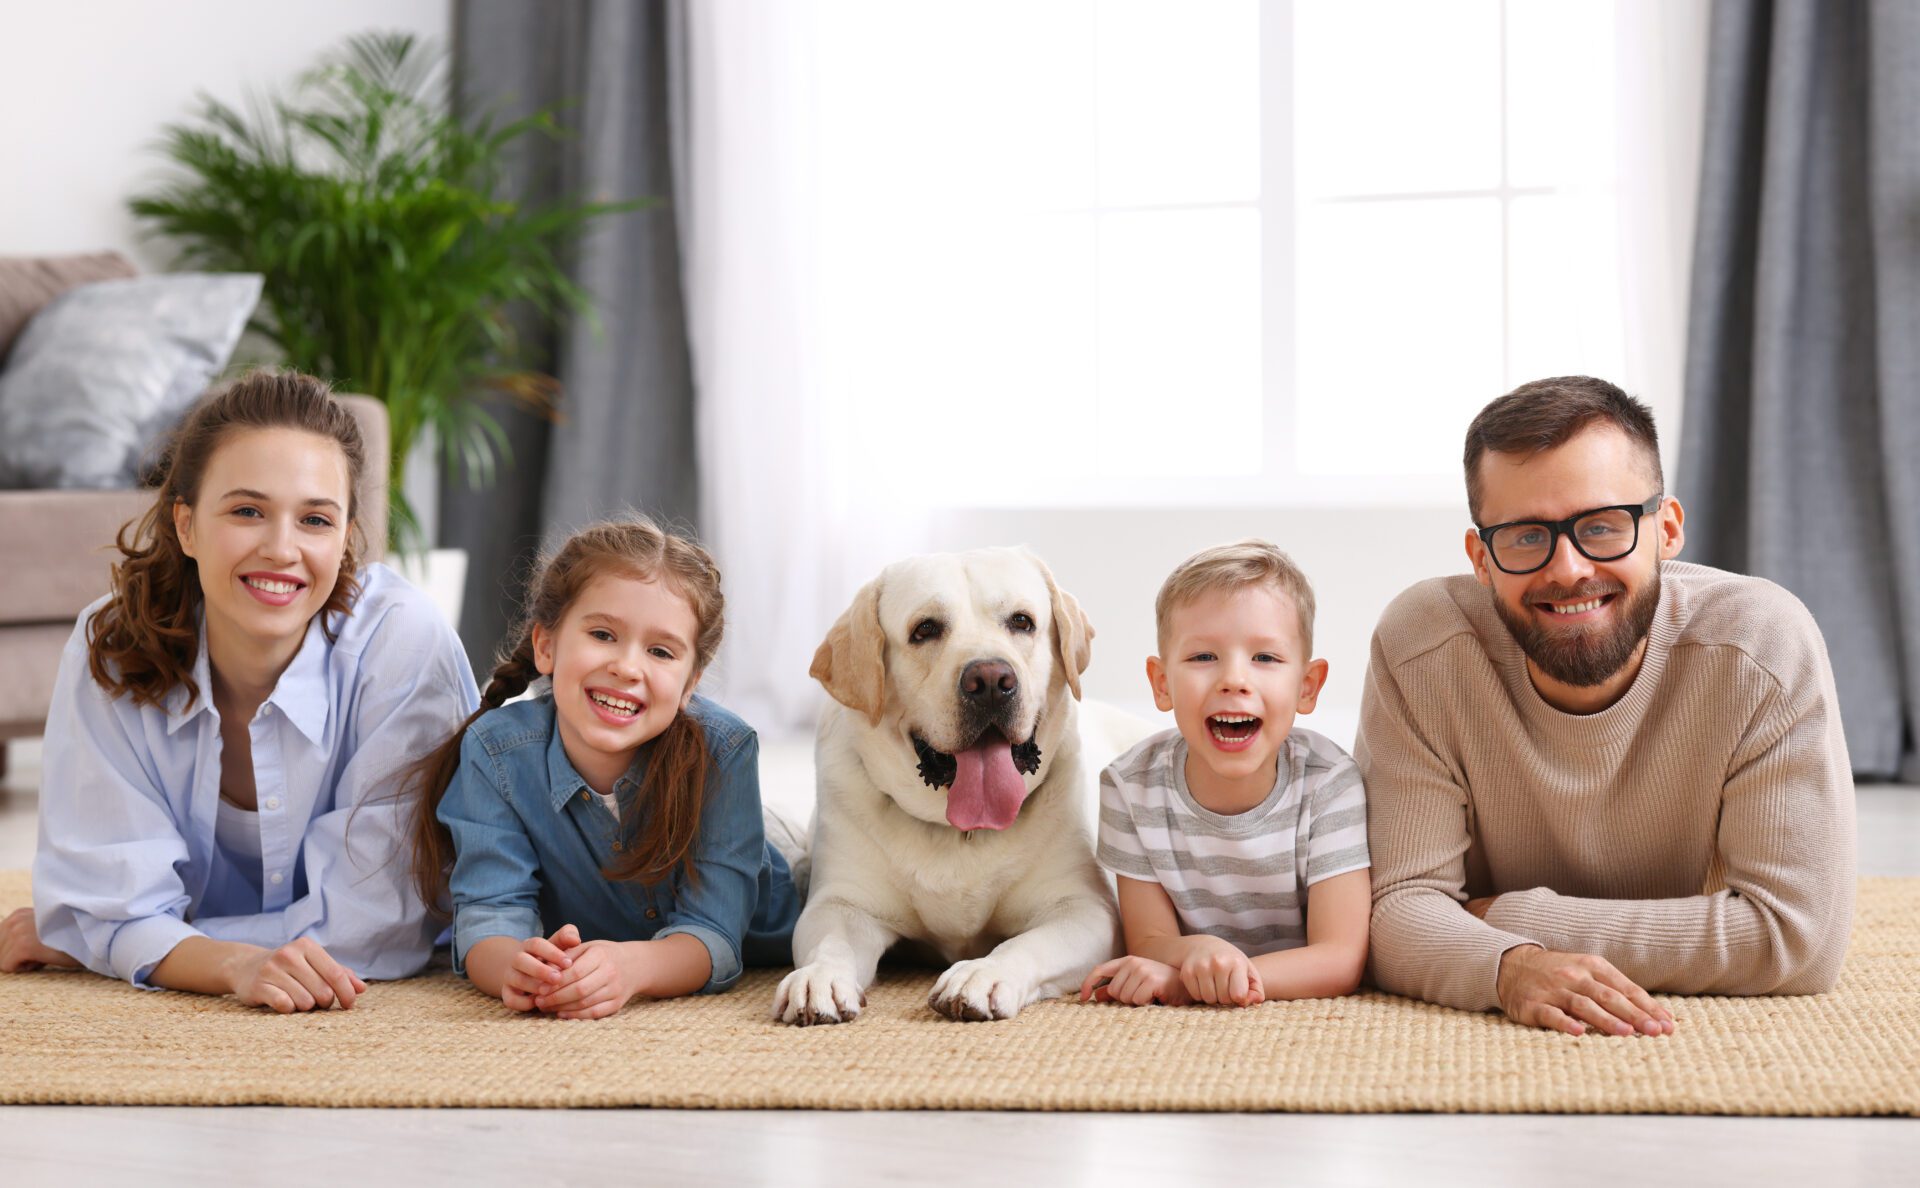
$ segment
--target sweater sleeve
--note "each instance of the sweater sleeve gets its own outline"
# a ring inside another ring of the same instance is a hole
[[[1460,1009],[1483,1010],[1497,1008],[1496,979],[1501,955],[1517,945],[1536,943],[1523,927],[1501,928],[1465,912],[1465,858],[1470,846],[1467,793],[1462,772],[1436,752],[1419,729],[1377,632],[1364,685],[1360,728],[1354,753],[1367,787],[1369,845],[1373,861],[1374,904],[1371,925],[1372,980],[1385,990]],[[1423,704],[1452,705],[1446,689],[1412,690]]]
[[[1487,915],[1489,924],[1533,937],[1551,949],[1601,955],[1646,989],[1679,993],[1800,994],[1827,991],[1837,982],[1849,939],[1855,890],[1853,785],[1830,668],[1816,638],[1814,661],[1797,687],[1774,687],[1728,765],[1716,842],[1723,887],[1708,894],[1665,900],[1612,900],[1564,896],[1544,887],[1500,895]]]

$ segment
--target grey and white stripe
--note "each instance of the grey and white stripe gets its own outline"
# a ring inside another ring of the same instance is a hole
[[[1203,932],[1230,940],[1252,955],[1305,945],[1306,888],[1324,879],[1369,866],[1364,786],[1348,753],[1320,734],[1296,726],[1285,741],[1274,789],[1258,807],[1229,816],[1209,811],[1192,796],[1185,779],[1188,745],[1176,729],[1152,736],[1119,758],[1102,773],[1098,857],[1115,874],[1160,884],[1173,902],[1185,932]]]

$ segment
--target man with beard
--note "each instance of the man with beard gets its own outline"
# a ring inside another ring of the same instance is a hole
[[[1854,792],[1825,643],[1807,610],[1788,592],[1766,581],[1679,562],[1685,513],[1664,488],[1654,422],[1648,408],[1602,379],[1565,377],[1528,383],[1487,406],[1469,427],[1464,460],[1473,529],[1464,538],[1473,573],[1418,583],[1388,606],[1374,635],[1355,757],[1366,779],[1374,870],[1372,973],[1380,988],[1461,1009],[1500,1009],[1517,1022],[1574,1033],[1669,1035],[1674,1015],[1648,993],[1820,993],[1835,984],[1848,942],[1854,895]]]

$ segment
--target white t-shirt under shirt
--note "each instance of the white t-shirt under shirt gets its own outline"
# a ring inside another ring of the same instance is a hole
[[[1206,809],[1190,794],[1185,777],[1188,745],[1176,729],[1153,735],[1114,761],[1102,772],[1098,859],[1114,874],[1160,884],[1174,904],[1184,933],[1204,933],[1232,941],[1251,956],[1306,945],[1305,888],[1332,876],[1368,867],[1365,791],[1358,768],[1347,752],[1320,734],[1296,726],[1280,753],[1276,785],[1259,806],[1229,816]]]

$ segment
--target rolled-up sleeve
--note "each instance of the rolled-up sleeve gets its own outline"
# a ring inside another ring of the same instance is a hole
[[[64,650],[49,712],[43,751],[38,840],[32,880],[37,931],[45,944],[69,954],[95,972],[149,988],[148,975],[180,941],[199,932],[184,921],[192,898],[179,873],[190,864],[189,848],[137,736],[141,728],[139,709],[109,696],[92,678],[87,665],[84,616]]]
[[[538,908],[540,868],[536,848],[516,814],[509,791],[480,740],[471,731],[463,742],[459,767],[438,808],[438,819],[449,830],[457,857],[450,878],[455,969],[464,974],[467,953],[477,941],[499,935],[517,940],[544,934]]]
[[[765,842],[758,773],[758,738],[749,733],[716,754],[706,782],[706,799],[693,855],[694,881],[675,875],[673,903],[657,939],[674,934],[692,935],[708,948],[713,970],[699,993],[715,993],[729,988],[743,973],[742,942],[754,914]]]
[[[200,919],[197,926],[210,937],[274,948],[307,936],[365,978],[390,979],[410,976],[427,965],[439,926],[419,898],[412,878],[409,834],[418,802],[417,791],[399,786],[409,766],[446,741],[478,704],[473,679],[459,641],[433,608],[421,601],[392,607],[366,643],[354,698],[355,718],[348,732],[354,748],[333,789],[330,809],[313,818],[300,844],[308,892],[277,912]]]

